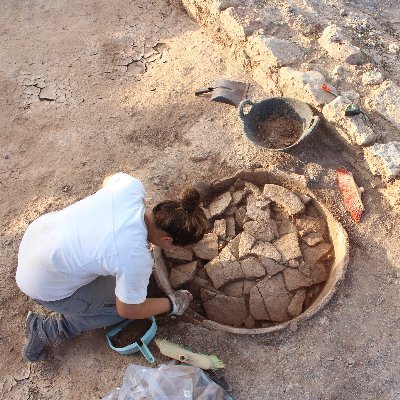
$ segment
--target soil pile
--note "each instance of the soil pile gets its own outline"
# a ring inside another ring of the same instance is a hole
[[[303,130],[303,126],[301,122],[286,117],[273,114],[263,121],[259,123],[255,133],[254,138],[259,144],[268,148],[277,149],[288,147],[299,139]]]
[[[209,212],[213,228],[202,241],[192,247],[166,253],[171,270],[169,278],[172,287],[189,289],[195,298],[191,305],[192,309],[207,318],[226,325],[251,328],[266,327],[289,320],[299,315],[310,306],[321,290],[329,274],[333,259],[333,247],[329,240],[327,224],[309,197],[299,193],[297,194],[281,186],[268,184],[261,188],[239,179],[231,187],[229,191],[220,194],[207,205],[206,211]]]
[[[141,320],[135,320],[131,322],[111,339],[114,347],[118,348],[122,348],[130,345],[140,340],[150,328],[153,322],[149,319],[143,319]]]

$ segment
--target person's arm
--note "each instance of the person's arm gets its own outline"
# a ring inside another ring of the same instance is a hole
[[[165,313],[169,313],[172,309],[171,302],[168,298],[147,298],[143,303],[139,304],[127,304],[122,302],[116,297],[116,305],[117,311],[120,316],[124,318],[133,319],[144,319],[153,316]]]

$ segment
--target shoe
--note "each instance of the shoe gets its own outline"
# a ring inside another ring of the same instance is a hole
[[[47,354],[46,353],[45,347],[48,341],[47,339],[42,337],[42,336],[38,331],[39,324],[43,323],[42,322],[42,317],[34,312],[29,311],[25,323],[25,333],[26,339],[22,354],[25,359],[31,362],[35,362],[40,361],[46,358]]]

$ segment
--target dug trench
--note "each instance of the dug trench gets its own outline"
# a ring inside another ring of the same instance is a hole
[[[174,289],[183,288],[192,292],[194,299],[191,304],[192,311],[202,317],[229,326],[251,328],[267,328],[287,321],[298,316],[310,306],[321,291],[329,275],[334,256],[326,222],[313,203],[312,199],[306,195],[293,192],[282,186],[267,183],[262,188],[238,178],[228,190],[221,193],[205,205],[204,209],[210,221],[210,230],[199,243],[190,248],[178,249],[165,252],[170,271],[169,282]]]

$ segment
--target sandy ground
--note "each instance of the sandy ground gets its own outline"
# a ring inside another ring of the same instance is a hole
[[[245,140],[234,108],[194,97],[193,90],[211,84],[218,77],[249,81],[245,70],[230,58],[230,50],[215,43],[184,13],[164,1],[52,1],[4,0],[0,6],[0,133],[0,236],[0,302],[0,390],[4,399],[97,399],[119,385],[127,365],[131,363],[146,364],[141,356],[121,356],[108,349],[103,330],[91,332],[53,348],[47,361],[31,365],[22,360],[23,324],[27,310],[38,308],[16,288],[14,279],[19,241],[29,222],[43,213],[61,208],[96,191],[105,176],[118,171],[130,172],[144,181],[149,197],[149,204],[176,193],[196,179],[214,179],[246,167],[276,165],[319,178],[316,190],[322,195],[335,187],[333,167],[343,166],[352,170],[359,184],[365,187],[366,212],[359,226],[352,225],[339,205],[331,203],[350,234],[351,256],[347,277],[327,307],[297,331],[265,336],[234,336],[169,319],[160,320],[159,337],[182,343],[197,351],[215,353],[227,363],[225,377],[233,386],[237,399],[364,399],[399,399],[400,318],[398,305],[400,278],[399,216],[384,203],[377,189],[377,181],[371,178],[359,156],[336,140],[334,134],[322,126],[310,140],[290,155],[256,149]],[[148,63],[146,73],[138,75],[123,63],[124,54],[151,50],[155,45],[162,57]],[[50,87],[56,95],[54,101],[38,100],[38,85]],[[254,100],[269,97],[252,83],[250,95]],[[168,361],[152,346],[158,364]]]

